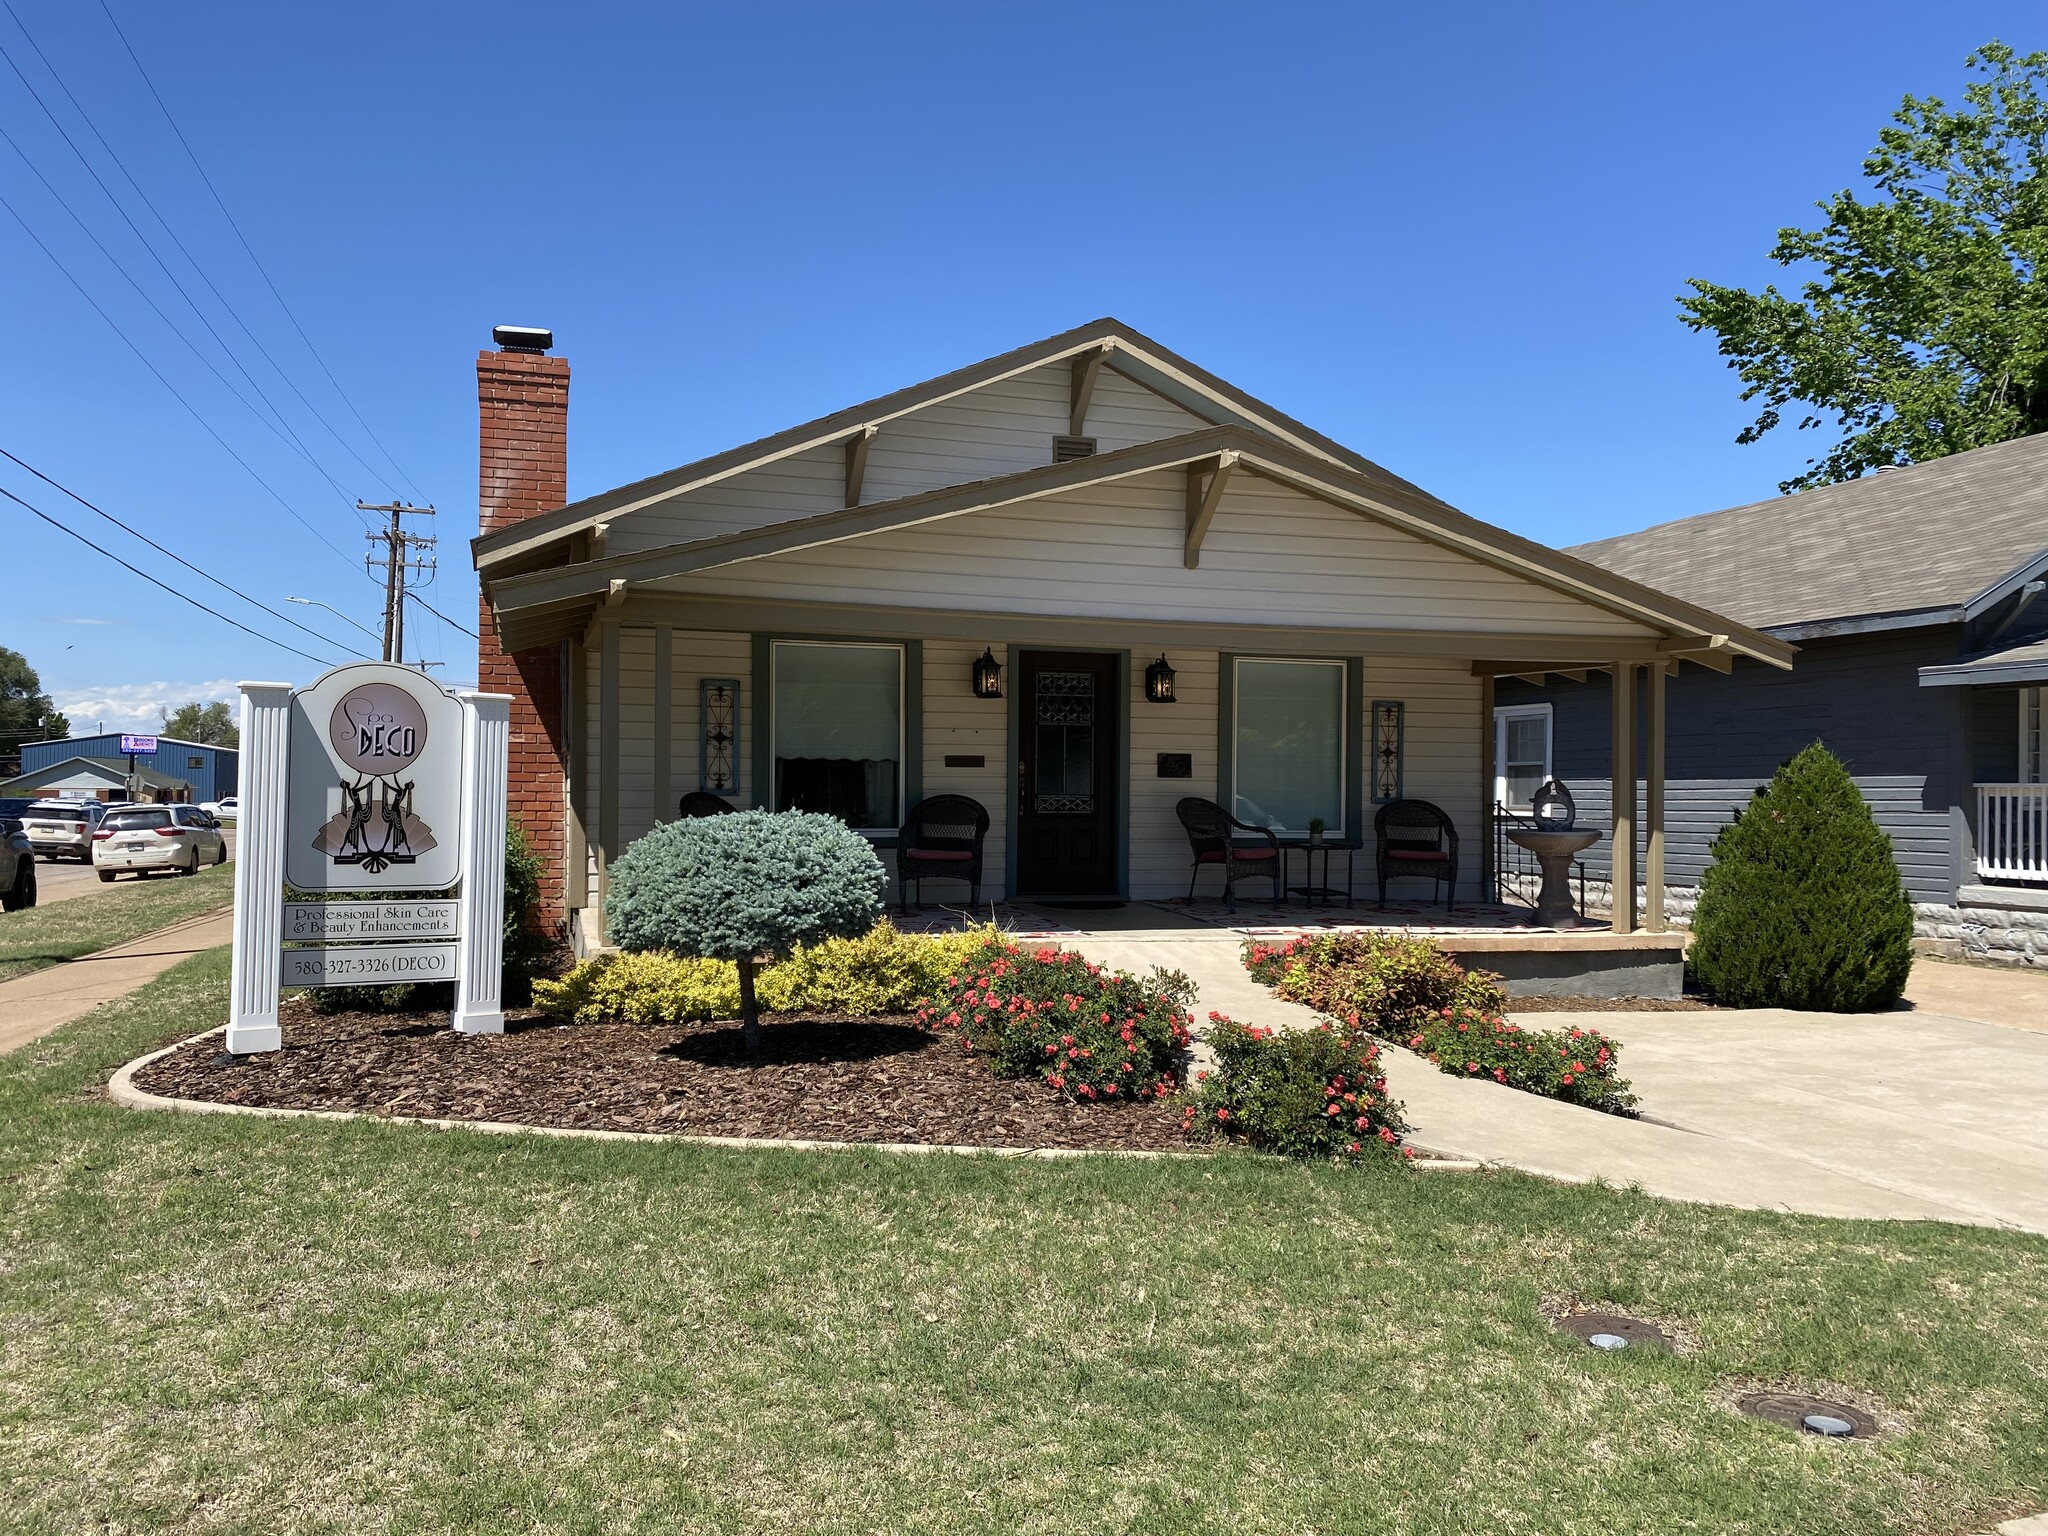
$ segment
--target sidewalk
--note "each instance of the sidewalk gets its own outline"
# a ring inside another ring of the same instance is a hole
[[[1670,1199],[1849,1218],[1928,1219],[2048,1230],[2048,1208],[2032,1200],[2005,1200],[1970,1177],[1968,1156],[1942,1157],[1905,1180],[1886,1170],[1882,1138],[1866,1134],[1847,1159],[1840,1148],[1799,1144],[1799,1138],[1772,1139],[1765,1114],[1713,1117],[1718,1123],[1697,1129],[1610,1116],[1473,1079],[1452,1077],[1405,1050],[1387,1048],[1383,1055],[1390,1093],[1405,1104],[1414,1146],[1439,1155],[1491,1162],[1575,1183],[1599,1178]],[[1200,987],[1195,1019],[1198,1039],[1212,1008],[1245,1022],[1297,1028],[1316,1022],[1312,1010],[1276,998],[1242,969],[1236,935],[1164,931],[1154,928],[1087,934],[1061,941],[1094,961],[1143,974],[1155,965],[1186,972]],[[1644,1112],[1659,1117],[1658,1093],[1675,1075],[1652,1067],[1646,1022],[1672,1040],[1703,1033],[1701,1019],[1728,1025],[1741,1014],[1598,1014],[1579,1018],[1624,1040],[1645,1039]],[[1775,1109],[1768,1077],[1717,1070],[1709,1054],[1683,1063],[1677,1073],[1736,1098],[1753,1094],[1758,1108]],[[1973,1030],[1995,1049],[1998,1031],[1926,1015],[1879,1015],[1897,1028]],[[1772,1023],[1781,1034],[1829,1026],[1816,1016],[1787,1016]],[[1570,1024],[1573,1015],[1531,1016],[1540,1028]],[[2029,1094],[2032,1076],[2014,1078],[2011,1093]],[[1744,1041],[1763,1046],[1762,1031]],[[1885,1108],[1910,1115],[1907,1105]]]
[[[0,1055],[16,1049],[143,985],[185,958],[232,942],[232,910],[224,908],[126,942],[113,948],[42,969],[0,984]]]

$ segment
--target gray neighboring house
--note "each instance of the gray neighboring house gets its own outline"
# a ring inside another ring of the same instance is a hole
[[[2048,663],[2048,434],[1572,547],[1568,553],[1710,608],[1800,647],[1792,672],[1737,658],[1726,675],[1688,668],[1669,677],[1667,877],[1672,911],[1688,913],[1715,834],[1784,760],[1817,738],[1844,760],[1891,839],[1925,939],[1985,958],[2048,966],[2048,739],[2043,739]],[[1551,772],[1572,787],[1587,825],[1611,826],[1609,685],[1551,673],[1500,680],[1496,690],[1496,802],[1515,811]],[[1599,888],[1608,874],[1605,840],[1588,854],[1587,871]]]

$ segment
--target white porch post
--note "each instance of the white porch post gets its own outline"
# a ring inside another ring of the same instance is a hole
[[[463,1033],[503,1033],[502,958],[510,695],[467,691],[460,693],[465,715],[465,744],[459,837],[461,881],[456,961],[457,997],[452,1027]]]
[[[240,792],[242,800],[234,881],[234,939],[231,954],[230,1010],[225,1045],[230,1053],[245,1054],[281,1049],[281,1032],[278,1020],[282,939],[286,770],[288,758],[291,685],[282,683],[244,682],[239,685],[242,696]]]
[[[1644,926],[1647,931],[1660,934],[1668,928],[1665,906],[1665,807],[1666,663],[1656,662],[1648,667],[1645,720],[1646,778],[1644,815],[1646,824]]]
[[[1635,765],[1636,733],[1635,704],[1636,664],[1617,661],[1613,671],[1611,766],[1612,785],[1611,898],[1611,928],[1616,935],[1636,932]]]

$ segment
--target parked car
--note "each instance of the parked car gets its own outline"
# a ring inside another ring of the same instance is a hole
[[[45,800],[32,803],[20,818],[38,856],[45,858],[68,857],[91,864],[93,834],[98,830],[105,809],[98,801]]]
[[[203,865],[224,863],[227,856],[225,839],[213,817],[197,805],[168,805],[124,808],[109,811],[93,839],[93,860],[102,882],[112,882],[123,870],[138,874],[167,870],[194,876]]]
[[[202,803],[201,808],[215,817],[217,821],[237,820],[239,803],[237,796],[229,796],[217,801]]]
[[[25,814],[28,807],[37,802],[32,798],[0,797],[0,820],[20,820]]]
[[[7,813],[8,801],[0,801],[0,910],[9,912],[35,907],[37,899],[34,848],[17,817]]]

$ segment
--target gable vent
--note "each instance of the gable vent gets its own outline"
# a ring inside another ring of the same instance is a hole
[[[1058,435],[1053,438],[1054,463],[1062,463],[1093,456],[1097,453],[1097,440],[1092,437]]]

